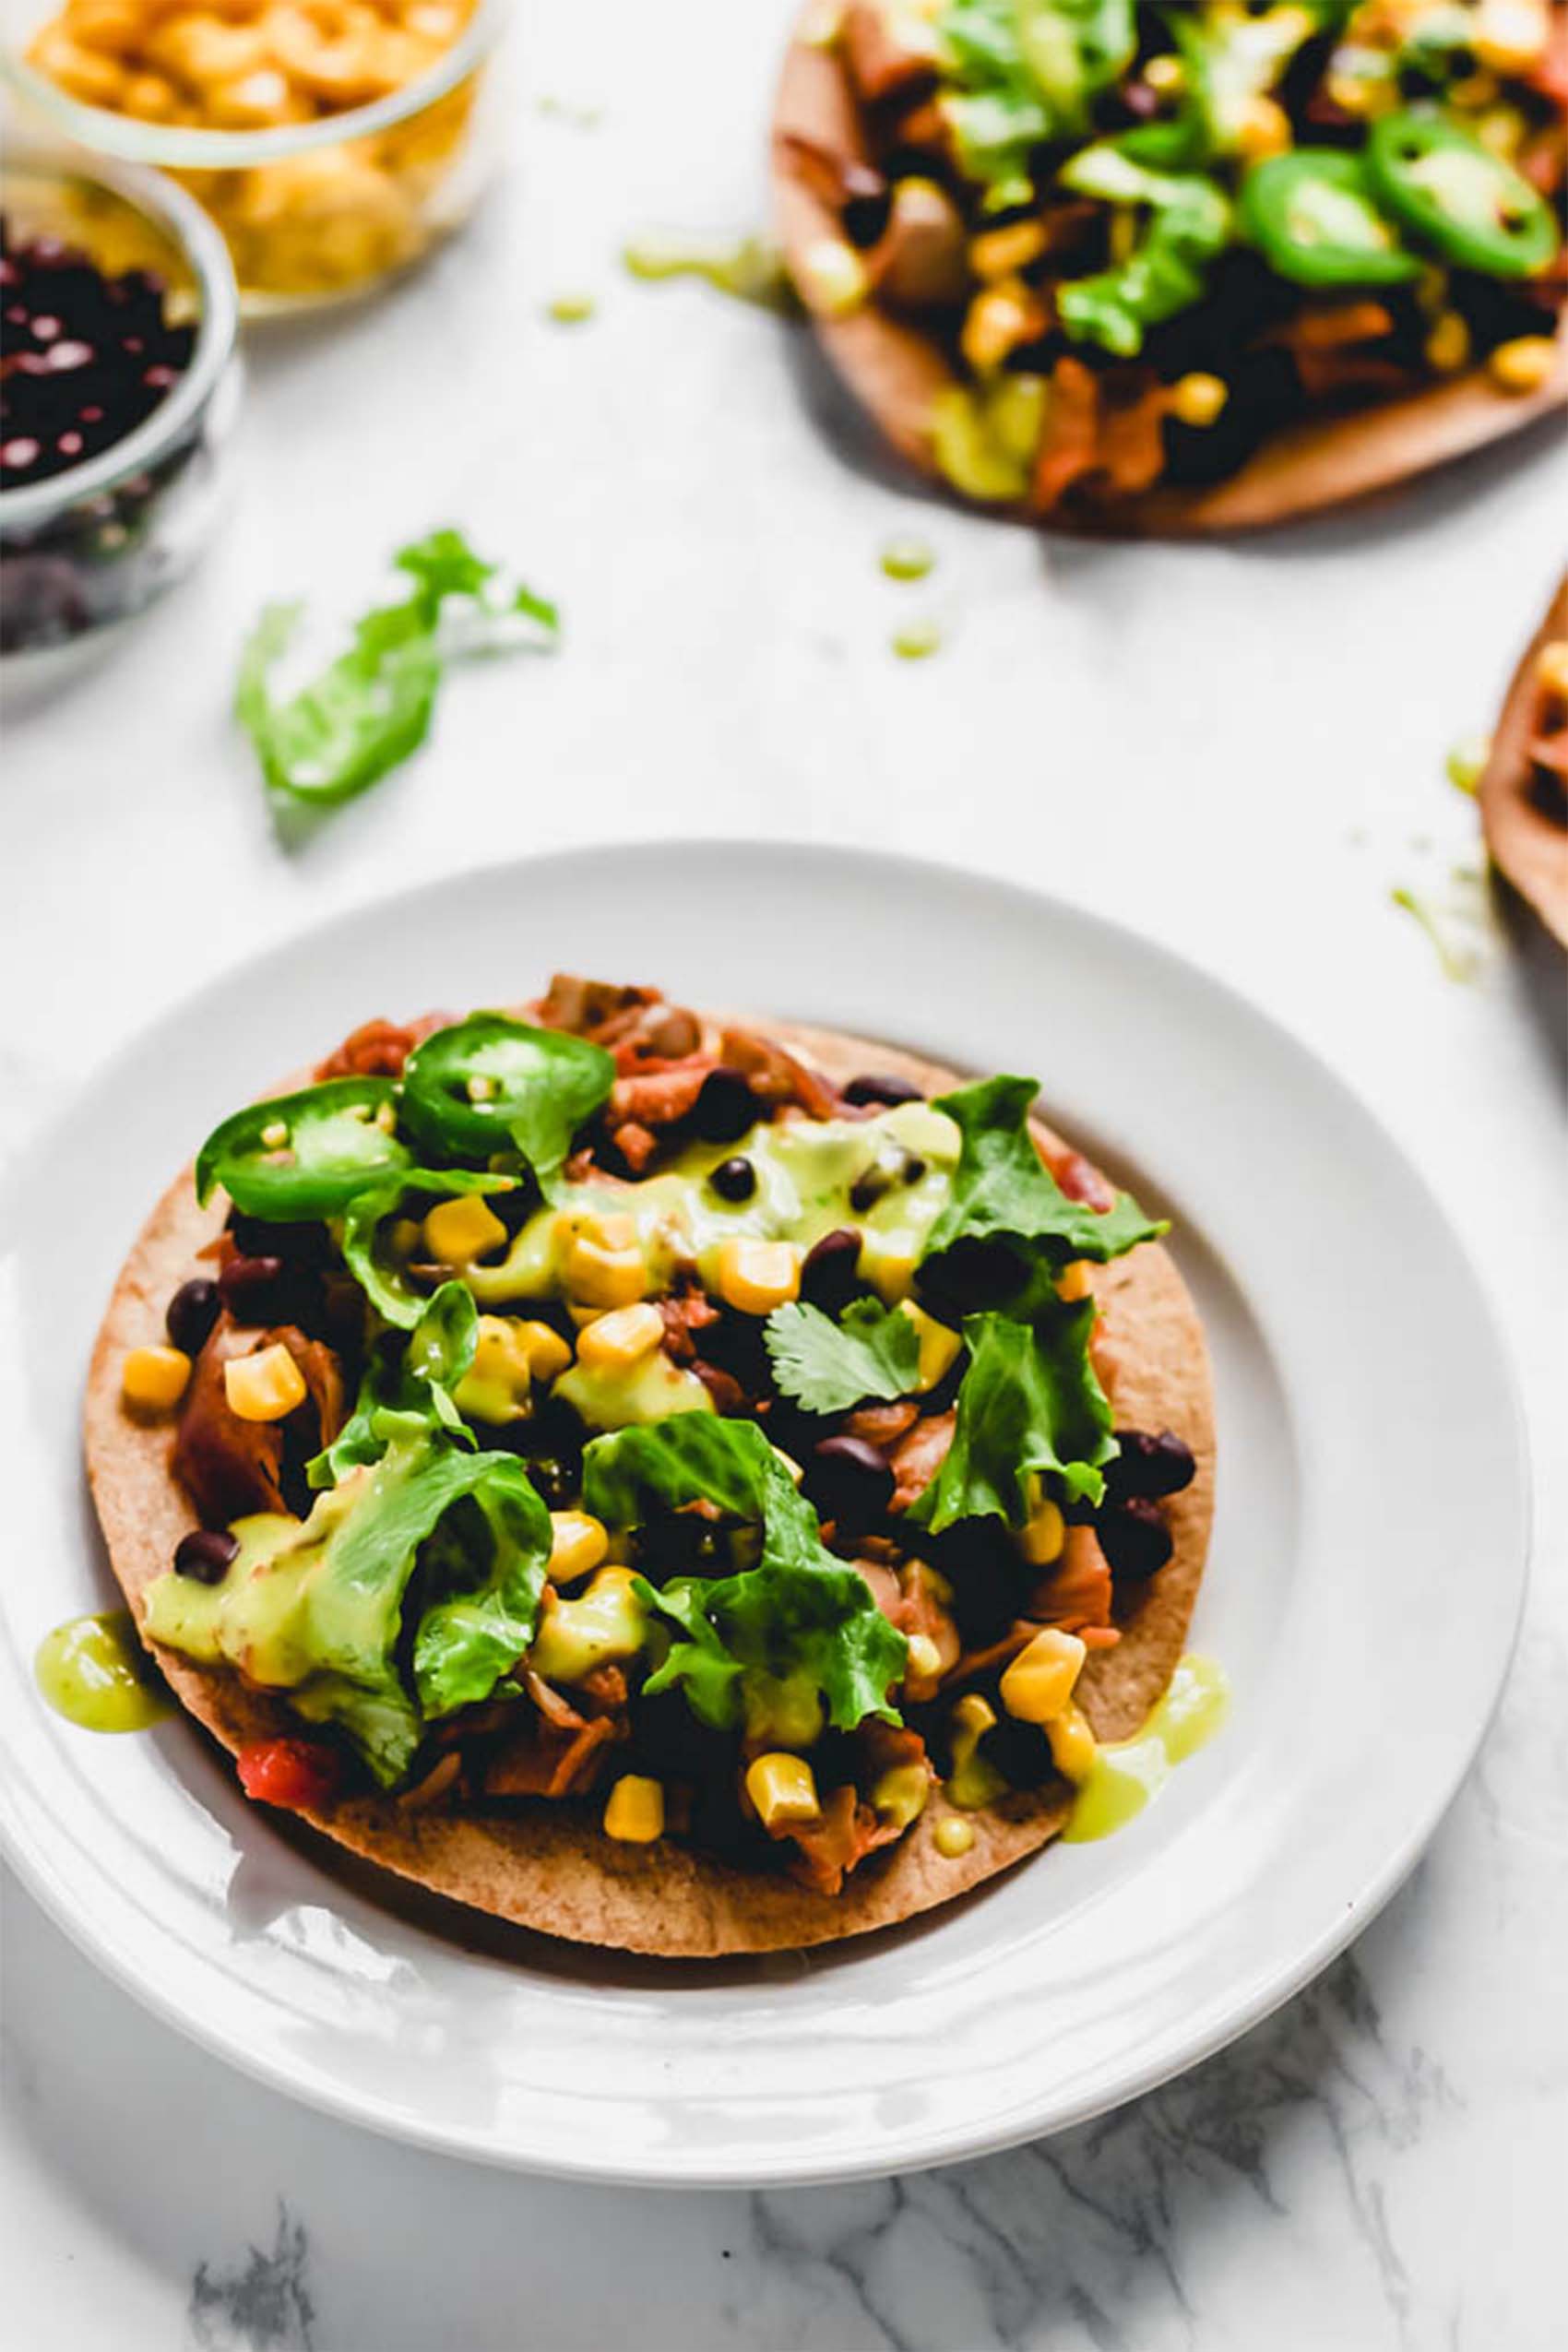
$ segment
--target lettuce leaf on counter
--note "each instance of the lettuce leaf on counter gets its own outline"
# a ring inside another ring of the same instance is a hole
[[[937,1534],[960,1519],[995,1515],[1018,1531],[1032,1515],[1034,1480],[1041,1473],[1055,1473],[1069,1499],[1098,1504],[1104,1492],[1103,1466],[1117,1455],[1110,1405],[1088,1358],[1088,1342],[1096,1313],[1092,1300],[1047,1311],[1031,1323],[993,1313],[969,1316],[962,1328],[969,1360],[959,1390],[955,1437],[936,1478],[909,1510],[909,1518]]]
[[[291,697],[275,699],[271,674],[292,641],[303,612],[300,602],[266,605],[242,652],[234,711],[255,746],[268,791],[279,803],[322,809],[343,802],[367,789],[417,749],[426,737],[441,680],[451,661],[493,651],[553,643],[560,630],[557,608],[525,587],[499,585],[499,567],[478,557],[457,529],[440,529],[399,551],[393,561],[413,584],[401,601],[374,608],[356,623],[350,648]]]
[[[778,1391],[813,1413],[828,1414],[847,1410],[866,1399],[891,1401],[910,1393],[919,1375],[919,1336],[909,1318],[870,1299],[851,1302],[838,1323],[811,1304],[793,1303],[778,1308],[767,1317],[764,1336]]]
[[[797,1490],[786,1466],[755,1424],[690,1414],[624,1430],[591,1442],[584,1455],[584,1508],[619,1529],[643,1526],[655,1515],[704,1500],[762,1528],[762,1554],[756,1566],[719,1579],[677,1576],[661,1587],[645,1582],[643,1598],[680,1633],[644,1687],[649,1694],[679,1687],[695,1714],[718,1728],[739,1721],[745,1676],[793,1677],[819,1690],[829,1723],[849,1730],[870,1715],[898,1722],[887,1691],[905,1670],[908,1643],[881,1613],[863,1577],[824,1546],[815,1512]]]

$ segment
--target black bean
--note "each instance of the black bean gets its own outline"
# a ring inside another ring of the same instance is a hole
[[[1191,1483],[1195,1474],[1195,1463],[1191,1449],[1170,1430],[1158,1434],[1121,1429],[1114,1433],[1122,1452],[1107,1469],[1107,1489],[1117,1501],[1134,1497],[1159,1498],[1180,1491]]]
[[[737,1141],[757,1121],[758,1102],[743,1073],[720,1065],[707,1075],[690,1116],[693,1130],[699,1138],[715,1144]]]
[[[874,1166],[863,1171],[851,1185],[849,1195],[849,1206],[858,1214],[866,1214],[891,1188],[894,1177],[885,1169]]]
[[[861,1074],[849,1081],[842,1091],[844,1100],[858,1107],[866,1106],[895,1107],[906,1102],[923,1099],[921,1088],[908,1080],[892,1074]]]
[[[1138,1580],[1153,1575],[1170,1559],[1174,1542],[1158,1503],[1151,1499],[1136,1497],[1104,1509],[1095,1523],[1099,1542],[1114,1578]]]
[[[194,1278],[183,1284],[169,1301],[165,1320],[170,1343],[192,1358],[200,1352],[217,1320],[222,1302],[217,1282],[205,1278]]]
[[[279,1221],[262,1219],[233,1209],[228,1220],[228,1229],[241,1254],[250,1258],[275,1258],[291,1264],[325,1267],[333,1262],[334,1253],[325,1223],[315,1220]]]
[[[176,1548],[172,1565],[177,1574],[203,1584],[212,1585],[221,1580],[240,1548],[235,1537],[225,1530],[195,1530],[184,1537]]]
[[[756,1171],[752,1162],[743,1156],[735,1156],[722,1162],[711,1171],[709,1182],[720,1198],[731,1203],[742,1203],[751,1198],[756,1191]]]
[[[826,1313],[840,1313],[861,1289],[858,1268],[862,1235],[854,1228],[843,1228],[831,1230],[814,1245],[802,1263],[800,1289],[802,1298]]]
[[[283,1310],[288,1274],[282,1258],[274,1255],[248,1256],[241,1254],[231,1259],[217,1279],[223,1304],[238,1324],[251,1325],[274,1322]]]
[[[864,1440],[838,1435],[817,1443],[806,1467],[805,1490],[823,1518],[835,1520],[842,1531],[862,1531],[882,1517],[890,1504],[895,1488],[894,1473],[882,1453]]]

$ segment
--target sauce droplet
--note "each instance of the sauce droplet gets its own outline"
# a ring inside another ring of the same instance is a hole
[[[622,254],[623,265],[630,275],[646,282],[656,282],[691,276],[734,298],[793,315],[799,306],[785,273],[778,249],[758,235],[719,242],[651,234],[626,243]]]
[[[923,622],[903,628],[895,634],[891,641],[892,651],[902,660],[918,660],[929,658],[940,650],[943,641],[941,628],[933,622]]]
[[[975,1831],[972,1823],[956,1816],[949,1816],[938,1821],[933,1831],[933,1844],[943,1859],[956,1859],[972,1849],[975,1840]]]
[[[1102,1746],[1078,1790],[1072,1815],[1063,1834],[1063,1842],[1089,1842],[1114,1833],[1137,1817],[1162,1788],[1172,1768],[1196,1753],[1221,1727],[1229,1708],[1229,1681],[1217,1662],[1188,1656],[1178,1663],[1169,1687],[1138,1732],[1128,1740]]]
[[[888,578],[905,582],[917,581],[929,576],[935,566],[936,559],[934,552],[924,540],[910,537],[892,540],[884,547],[879,559],[882,571]]]
[[[597,306],[594,297],[585,292],[568,292],[554,296],[547,306],[547,315],[556,323],[571,325],[586,322],[594,316]]]
[[[142,1729],[173,1712],[138,1641],[127,1610],[76,1618],[53,1629],[42,1642],[35,1657],[35,1679],[42,1694],[56,1712],[79,1728],[106,1733]]]

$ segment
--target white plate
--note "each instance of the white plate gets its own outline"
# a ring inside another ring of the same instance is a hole
[[[212,986],[112,1063],[18,1174],[0,1218],[0,1410],[7,1442],[7,1568],[0,1592],[0,1831],[26,1879],[80,1944],[170,2021],[274,2085],[382,2131],[466,2156],[587,2178],[660,2183],[768,2183],[878,2173],[971,2155],[1068,2125],[1142,2091],[1216,2049],[1298,1989],[1360,1929],[1409,1868],[1471,1759],[1503,1679],[1524,1591],[1526,1484],[1510,1374],[1479,1287],[1422,1184],[1366,1112],[1300,1046],[1214,980],[1107,923],[1002,885],[894,861],[803,849],[711,845],[585,851],[442,883],[331,923]],[[1205,1311],[1215,1353],[1220,1431],[1219,1512],[1194,1645],[1224,1660],[1238,1694],[1229,1726],[1134,1826],[1101,1845],[1051,1849],[945,1915],[805,1962],[692,1968],[623,1961],[440,1916],[285,1836],[184,1719],[118,1740],[71,1729],[37,1699],[30,1660],[57,1620],[113,1601],[78,1469],[77,1396],[93,1329],[124,1248],[172,1170],[217,1117],[368,1016],[517,998],[558,966],[655,978],[691,999],[842,1024],[972,1068],[1038,1072],[1051,1115],[1177,1220],[1176,1250]]]

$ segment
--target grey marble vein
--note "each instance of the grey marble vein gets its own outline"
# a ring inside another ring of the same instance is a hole
[[[197,2267],[192,2282],[188,2318],[192,2343],[202,2352],[316,2352],[315,2314],[309,2287],[310,2248],[307,2230],[280,2198],[273,2247],[268,2252],[253,2244],[237,2266],[214,2270],[205,2260]]]

